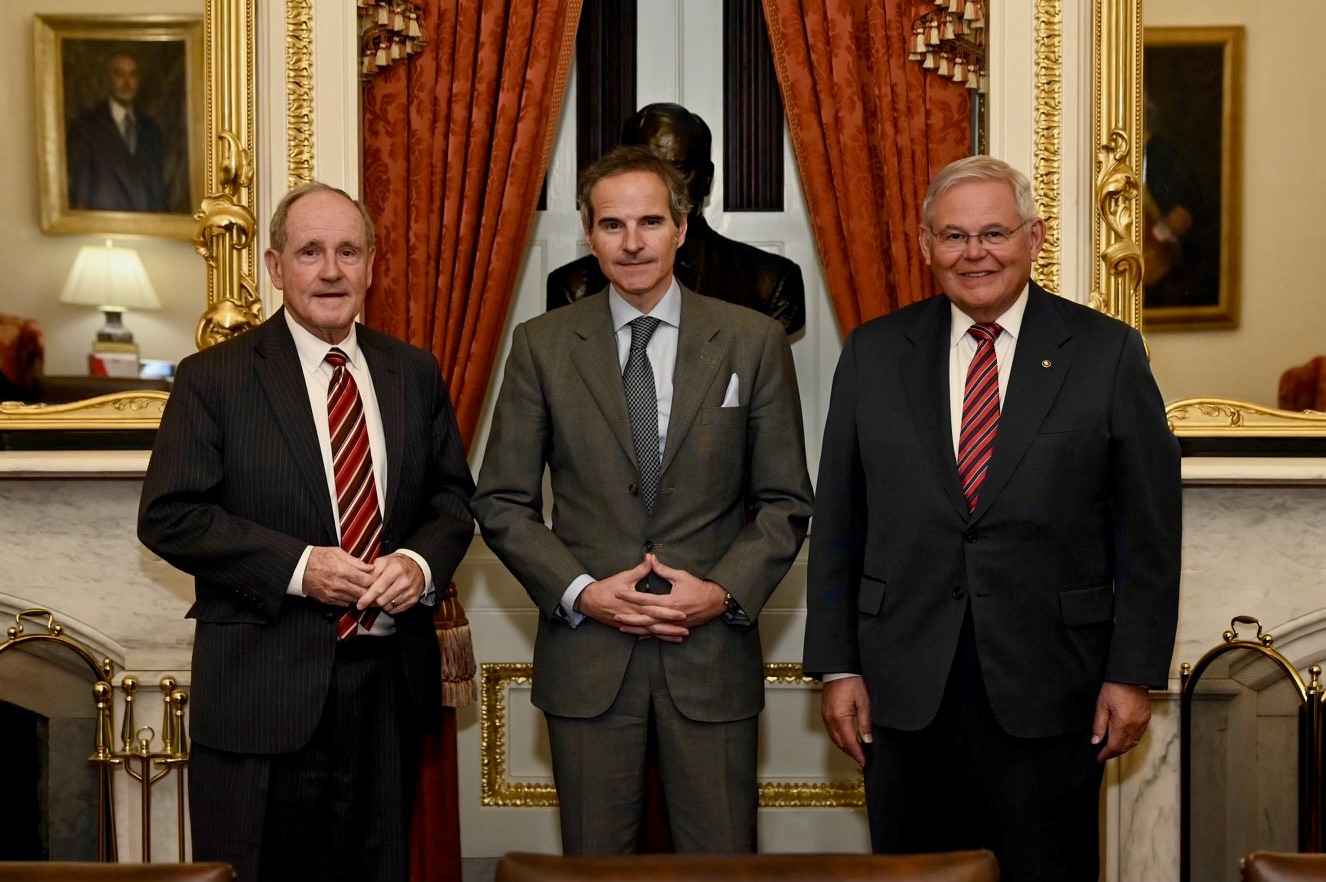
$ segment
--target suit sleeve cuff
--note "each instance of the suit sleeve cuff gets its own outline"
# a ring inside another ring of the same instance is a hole
[[[585,619],[585,615],[576,611],[574,607],[580,595],[586,587],[595,580],[587,574],[581,574],[566,589],[557,608],[558,615],[568,621],[573,630]]]
[[[826,673],[821,676],[821,682],[827,682],[854,677],[860,677],[863,675],[852,673]]]
[[[419,554],[409,549],[398,549],[394,552],[408,557],[419,565],[424,578],[425,586],[420,598],[419,602],[430,607],[435,606],[437,602],[437,595],[430,567],[426,560]]]
[[[303,588],[303,580],[308,561],[314,546],[309,545],[305,548],[286,587],[286,594],[303,597],[307,595]]]

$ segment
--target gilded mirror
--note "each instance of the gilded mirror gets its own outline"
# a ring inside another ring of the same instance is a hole
[[[1092,305],[1144,331],[1171,426],[1188,453],[1299,454],[1326,452],[1326,411],[1279,408],[1277,398],[1281,377],[1316,386],[1326,397],[1326,351],[1326,310],[1321,309],[1319,287],[1302,269],[1325,245],[1315,218],[1285,209],[1292,204],[1310,206],[1317,212],[1326,192],[1326,175],[1312,152],[1301,162],[1284,151],[1315,151],[1326,117],[1292,85],[1313,59],[1294,60],[1293,51],[1312,52],[1310,41],[1283,40],[1284,20],[1258,5],[1240,5],[1241,24],[1201,0],[1147,0],[1145,21],[1142,0],[1093,0],[1096,99],[1093,120],[1094,163]],[[1250,97],[1242,130],[1249,140],[1242,146],[1243,195],[1241,201],[1241,320],[1237,329],[1165,331],[1144,326],[1142,304],[1143,168],[1145,140],[1143,78],[1143,26],[1192,27],[1238,24],[1246,30],[1246,82]],[[1326,24],[1326,7],[1309,3],[1314,20]],[[1263,99],[1273,93],[1288,104],[1279,113]],[[1306,33],[1315,32],[1307,20],[1295,22]],[[1271,123],[1259,122],[1259,113],[1271,113]]]
[[[258,259],[255,184],[256,0],[203,0],[203,197],[192,213],[192,247],[205,266],[205,300],[199,298],[191,313],[197,318],[192,335],[192,344],[201,349],[261,321],[262,313],[255,272]],[[135,388],[136,382],[126,378],[115,391],[84,400],[56,404],[0,402],[0,437],[9,442],[4,447],[50,447],[45,438],[29,443],[28,430],[59,430],[68,441],[55,446],[100,447],[143,446],[123,430],[149,434],[157,427],[168,393]],[[139,240],[134,246],[147,251],[155,246],[151,240]],[[186,299],[189,292],[170,292],[178,299]]]

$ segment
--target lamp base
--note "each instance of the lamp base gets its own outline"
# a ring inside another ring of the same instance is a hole
[[[107,323],[97,331],[95,339],[98,342],[107,342],[121,344],[134,344],[133,333],[123,325],[122,320],[124,309],[117,307],[101,307]]]

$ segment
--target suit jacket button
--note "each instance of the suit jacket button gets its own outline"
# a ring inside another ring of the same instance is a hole
[[[975,543],[978,538],[978,534],[976,530],[972,529],[965,532],[963,536],[964,540],[968,543]]]
[[[959,586],[954,586],[952,590],[952,594],[955,599],[962,599],[965,595],[965,591],[963,587]]]
[[[630,483],[628,486],[628,491],[630,495],[634,496],[638,496],[638,485],[635,483]]]
[[[329,623],[333,623],[336,617],[334,612],[329,611],[324,613],[323,618],[324,622]]]

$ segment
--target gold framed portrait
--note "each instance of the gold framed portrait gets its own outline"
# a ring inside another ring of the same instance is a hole
[[[196,233],[193,212],[203,196],[203,24],[201,16],[131,15],[65,16],[34,16],[34,47],[41,229],[46,234],[162,236],[189,239]]]
[[[1235,328],[1239,320],[1243,51],[1244,32],[1242,27],[1149,27],[1144,29],[1143,67],[1145,71],[1143,175],[1143,324],[1149,331]]]

